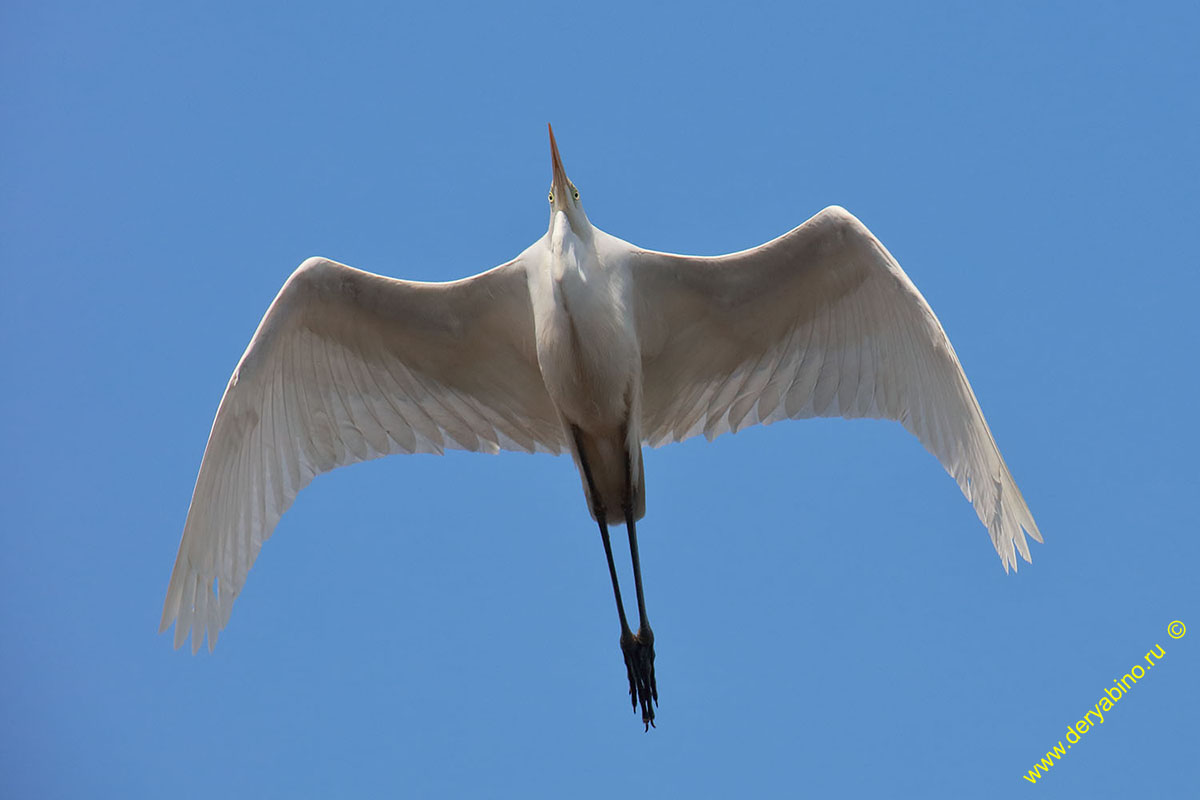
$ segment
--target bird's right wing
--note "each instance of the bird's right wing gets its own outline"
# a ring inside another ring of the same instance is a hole
[[[215,418],[199,472],[164,607],[160,631],[176,621],[176,648],[192,629],[192,648],[198,650],[206,630],[211,649],[262,545],[297,494],[315,476],[335,468],[392,453],[440,453],[445,448],[492,452],[504,449],[560,453],[564,445],[560,425],[538,368],[525,266],[519,259],[468,279],[441,284],[394,280],[323,259],[309,259],[291,276],[272,303],[228,383]]]
[[[929,305],[887,250],[859,221],[843,209],[831,207],[785,235],[756,248],[720,257],[695,257],[635,249],[631,257],[643,367],[642,436],[653,446],[703,433],[709,438],[753,424],[808,417],[884,418],[899,421],[916,436],[954,478],[986,527],[1005,567],[1016,566],[1016,551],[1030,559],[1022,528],[1040,542],[1037,526],[999,451],[952,346]]]

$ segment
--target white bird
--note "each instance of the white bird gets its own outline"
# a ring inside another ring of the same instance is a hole
[[[192,650],[214,645],[259,551],[298,492],[319,473],[392,453],[441,453],[445,447],[475,451],[570,452],[580,473],[589,510],[599,526],[620,619],[620,636],[632,701],[649,729],[657,701],[653,641],[643,594],[635,524],[645,512],[642,444],[656,446],[702,434],[709,438],[754,424],[809,417],[884,418],[901,422],[950,472],[986,527],[1005,569],[1030,556],[1024,533],[1043,539],[1005,463],[950,342],[930,306],[887,250],[855,217],[836,205],[762,246],[719,257],[684,256],[642,249],[593,227],[563,167],[551,128],[552,176],[549,231],[512,261],[469,278],[447,283],[408,282],[368,273],[322,258],[309,258],[291,275],[267,311],[226,387],[205,450],[166,597],[160,632],[175,622],[175,647],[192,635]],[[627,526],[638,608],[638,633],[626,621],[607,526],[623,520]]]

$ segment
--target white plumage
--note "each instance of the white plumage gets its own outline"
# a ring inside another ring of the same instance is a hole
[[[999,451],[948,338],[926,301],[881,243],[851,213],[829,207],[794,230],[759,247],[720,257],[683,256],[644,250],[593,228],[564,172],[551,133],[554,171],[549,231],[514,260],[474,277],[448,283],[416,283],[378,276],[324,259],[308,259],[290,277],[268,310],[226,387],[205,451],[164,606],[162,631],[174,621],[176,647],[191,633],[194,652],[206,636],[212,648],[259,550],[301,488],[321,472],[390,453],[440,453],[445,447],[476,451],[572,452],[608,549],[606,522],[623,512],[630,527],[643,511],[641,449],[704,434],[709,438],[755,424],[810,417],[875,417],[900,421],[942,464],[974,506],[1006,568],[1029,556],[1024,531],[1041,542],[1039,531]],[[635,561],[642,627],[648,631]]]

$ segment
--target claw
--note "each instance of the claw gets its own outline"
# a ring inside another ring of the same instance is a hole
[[[620,643],[625,660],[630,687],[631,704],[635,712],[640,704],[645,732],[655,725],[654,707],[658,702],[657,689],[654,668],[653,632],[647,627],[642,627],[636,636],[629,631],[623,632]]]

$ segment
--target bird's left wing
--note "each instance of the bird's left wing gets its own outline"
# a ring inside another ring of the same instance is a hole
[[[703,433],[709,438],[753,424],[808,417],[884,418],[899,421],[941,462],[976,509],[1006,567],[1016,566],[1016,551],[1030,559],[1022,528],[1040,542],[1037,526],[1000,453],[951,344],[926,301],[886,249],[857,219],[841,208],[830,207],[792,231],[759,247],[721,257],[694,257],[634,249],[631,258],[643,368],[642,435],[652,447]]]
[[[561,429],[538,368],[525,266],[520,258],[472,278],[441,284],[394,280],[323,259],[309,259],[291,276],[272,303],[230,379],[218,409],[201,464],[164,607],[160,631],[176,621],[176,648],[192,629],[192,648],[198,650],[206,630],[211,649],[262,545],[297,494],[314,476],[345,465],[393,453],[440,453],[445,448],[492,452],[502,449],[559,453],[563,446]]]

